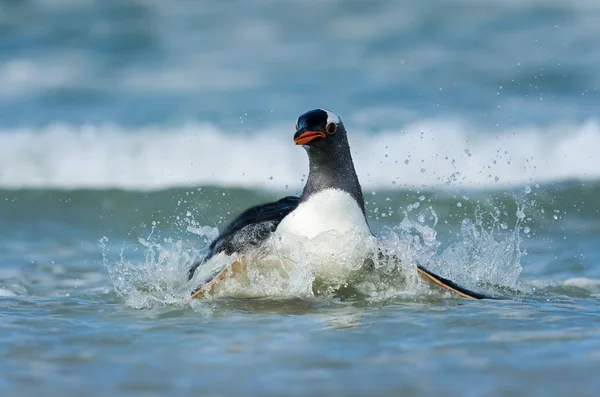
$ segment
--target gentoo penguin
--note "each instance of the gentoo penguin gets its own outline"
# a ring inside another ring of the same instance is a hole
[[[326,232],[332,231],[342,234],[350,231],[359,235],[371,236],[366,217],[363,193],[353,163],[345,128],[340,118],[330,111],[322,109],[315,109],[302,114],[297,120],[294,144],[303,146],[307,150],[309,161],[309,175],[303,191],[300,197],[289,196],[275,202],[252,207],[241,214],[210,244],[208,255],[200,262],[193,265],[189,271],[189,279],[192,279],[197,268],[222,252],[227,255],[240,254],[259,247],[269,238],[280,233],[288,233],[310,239]],[[199,287],[192,292],[192,298],[202,297],[212,293],[213,287],[221,281],[245,271],[245,261],[236,261],[229,266],[217,266],[211,274],[200,283]],[[455,283],[439,276],[418,265],[418,271],[425,278],[466,298],[481,299],[488,297],[461,287]]]

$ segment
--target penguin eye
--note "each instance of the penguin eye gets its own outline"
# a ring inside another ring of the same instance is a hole
[[[332,135],[336,132],[337,126],[334,122],[331,122],[326,125],[325,129],[328,134]]]
[[[297,122],[295,126],[296,131],[298,131],[299,127],[299,125]]]

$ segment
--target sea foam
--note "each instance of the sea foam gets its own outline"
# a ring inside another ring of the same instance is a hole
[[[299,189],[303,184],[308,169],[306,153],[292,142],[293,126],[279,125],[251,134],[224,131],[211,124],[191,123],[175,127],[149,127],[129,128],[113,125],[95,125],[79,126],[56,124],[37,129],[19,128],[0,131],[0,188],[49,188],[68,189],[91,188],[97,189],[118,188],[130,190],[157,190],[172,187],[207,185],[269,189],[274,190]],[[405,127],[374,132],[354,131],[351,124],[347,126],[355,164],[364,189],[379,189],[399,187],[438,187],[495,188],[539,182],[543,183],[573,179],[584,180],[600,180],[600,170],[597,166],[597,151],[600,146],[600,127],[596,119],[584,123],[483,131],[462,121],[434,119],[411,124]]]

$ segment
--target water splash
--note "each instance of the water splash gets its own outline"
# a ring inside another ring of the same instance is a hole
[[[190,288],[187,282],[187,272],[191,263],[197,258],[197,254],[188,248],[185,248],[181,241],[169,242],[160,244],[151,238],[140,238],[139,243],[144,249],[144,259],[142,263],[136,264],[127,259],[124,253],[124,246],[117,261],[109,261],[107,253],[106,244],[109,239],[103,238],[100,242],[103,253],[103,261],[117,295],[124,299],[128,306],[138,309],[174,304],[182,304],[190,293]]]
[[[461,241],[444,250],[432,268],[440,274],[455,281],[468,288],[475,288],[485,286],[514,289],[518,287],[517,281],[522,269],[520,263],[521,253],[520,248],[519,225],[516,226],[513,232],[502,238],[495,236],[490,230],[486,230],[479,220],[464,219],[461,225]]]
[[[420,208],[413,206],[404,213],[404,218],[398,225],[385,227],[381,232],[369,238],[355,233],[340,235],[334,232],[327,232],[313,239],[290,236],[269,239],[261,248],[248,253],[243,257],[219,254],[200,267],[191,281],[187,281],[187,272],[191,264],[206,252],[188,248],[179,240],[158,242],[152,231],[148,237],[138,239],[144,250],[143,263],[135,264],[128,260],[123,253],[117,261],[110,262],[105,257],[105,264],[117,294],[122,297],[127,305],[138,308],[187,303],[192,290],[237,260],[245,261],[247,271],[240,276],[220,282],[207,298],[240,297],[267,297],[277,299],[309,299],[317,296],[329,298],[361,298],[373,301],[380,301],[392,298],[414,298],[454,296],[446,291],[430,285],[417,274],[417,263],[467,288],[490,293],[519,289],[518,278],[521,272],[520,232],[524,221],[524,207],[518,207],[516,222],[511,231],[500,211],[485,212],[478,208],[473,219],[464,219],[461,223],[459,241],[443,249],[436,230],[438,217],[433,207]],[[217,229],[199,225],[188,232],[214,237]]]

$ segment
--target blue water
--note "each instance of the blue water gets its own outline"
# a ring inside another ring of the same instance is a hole
[[[83,124],[108,122],[121,125],[176,124],[191,120],[207,121],[237,129],[240,116],[251,127],[269,125],[275,120],[289,123],[305,109],[323,105],[370,128],[395,127],[416,119],[437,116],[463,117],[489,126],[542,125],[559,122],[581,122],[595,116],[598,91],[597,65],[600,61],[596,4],[592,2],[524,1],[435,1],[431,2],[303,1],[249,3],[242,1],[213,2],[182,1],[172,5],[157,1],[127,2],[50,1],[4,2],[0,28],[2,32],[2,87],[0,115],[4,127],[39,126],[58,121]]]
[[[595,2],[438,0],[432,1],[165,1],[5,0],[0,2],[0,387],[1,395],[122,395],[336,395],[559,396],[597,396],[600,361],[600,248],[600,190],[598,96],[600,61],[600,8]],[[330,108],[344,120],[359,177],[364,190],[369,224],[382,247],[393,248],[468,287],[502,298],[498,301],[466,301],[418,280],[397,276],[414,268],[380,268],[373,275],[359,274],[350,292],[322,293],[305,278],[259,278],[246,290],[230,288],[214,299],[190,301],[186,269],[218,229],[248,206],[300,192],[307,173],[306,154],[292,143],[296,116],[315,107]]]

